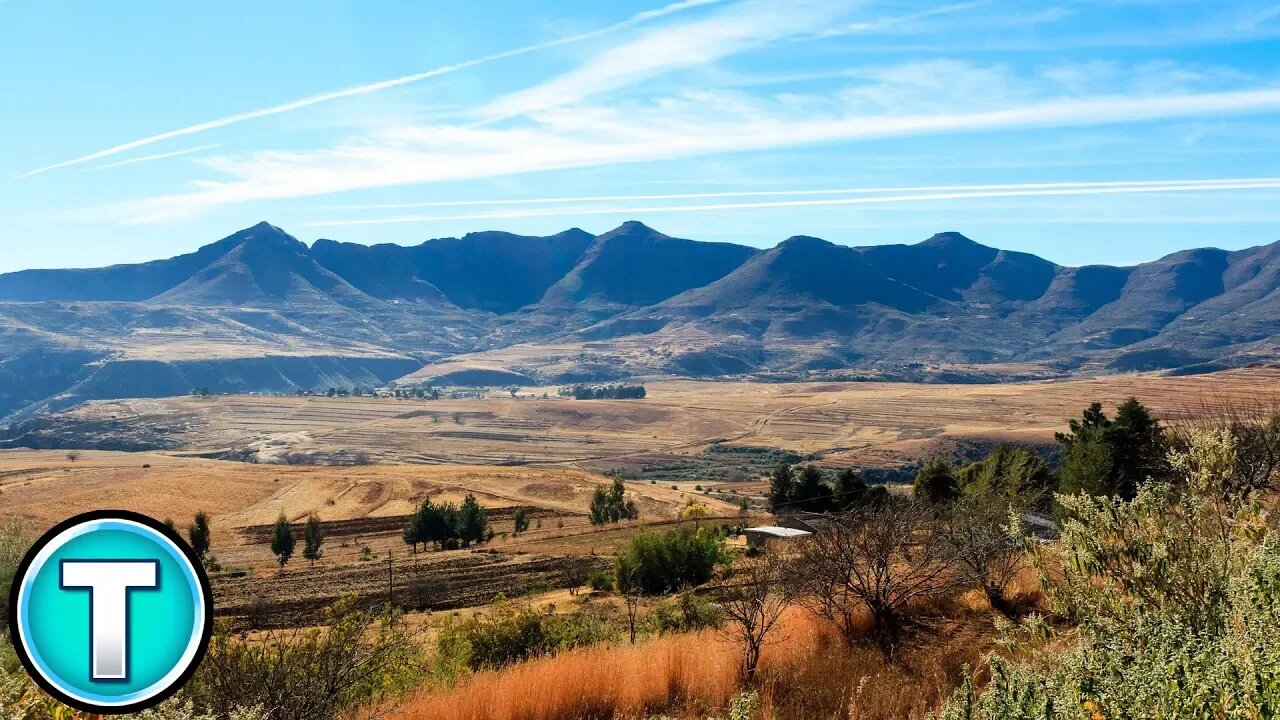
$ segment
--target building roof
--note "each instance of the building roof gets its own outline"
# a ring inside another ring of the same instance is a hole
[[[797,529],[774,526],[758,526],[760,527],[745,528],[742,532],[765,535],[782,538],[792,538],[810,535],[811,533],[807,531]]]

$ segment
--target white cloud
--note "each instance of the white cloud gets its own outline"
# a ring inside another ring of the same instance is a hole
[[[775,41],[819,28],[848,9],[830,0],[789,0],[785,2],[771,2],[767,0],[746,0],[703,19],[646,31],[633,40],[605,50],[578,67],[536,86],[501,97],[481,107],[476,113],[489,121],[525,115],[549,108],[580,102],[587,98],[679,69],[703,66],[722,58]]]
[[[179,137],[192,135],[248,121],[285,113],[340,99],[367,94],[397,87],[456,72],[492,62],[516,57],[594,38],[689,9],[718,3],[724,0],[681,0],[663,7],[639,13],[625,20],[603,28],[559,38],[391,79],[351,87],[315,95],[278,105],[228,116],[141,138],[68,160],[41,167],[19,175],[18,179],[27,178],[53,170],[89,162]]]
[[[1091,126],[1118,123],[1273,112],[1280,110],[1280,87],[1226,92],[1050,98],[953,109],[865,115],[831,98],[825,106],[812,98],[764,101],[738,95],[713,96],[693,94],[643,105],[617,104],[608,108],[567,108],[538,112],[535,126],[507,128],[446,125],[407,126],[312,151],[273,151],[201,160],[212,169],[233,177],[224,181],[200,180],[193,191],[146,199],[117,208],[131,224],[183,219],[217,206],[248,201],[321,195],[357,189],[495,177],[559,169],[591,167],[903,136],[939,135],[1041,127]]]

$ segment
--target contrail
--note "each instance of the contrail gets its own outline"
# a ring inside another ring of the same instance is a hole
[[[1239,179],[1134,182],[1124,183],[1055,183],[991,186],[940,186],[953,188],[948,192],[931,191],[919,187],[920,192],[909,192],[912,188],[883,189],[900,194],[760,202],[703,204],[699,205],[573,207],[448,215],[411,215],[382,218],[322,221],[305,224],[304,227],[327,227],[483,219],[655,213],[678,213],[777,208],[916,203],[963,199],[1157,193],[1259,189],[1280,189],[1280,178],[1243,178]],[[857,191],[866,194],[880,192],[879,188]]]
[[[694,193],[608,195],[503,199],[472,199],[452,201],[447,200],[414,202],[337,205],[327,206],[331,209],[371,210],[376,209],[405,209],[439,207],[530,205],[624,201],[686,200],[748,197],[778,197],[799,196],[967,191],[1042,188],[1157,186],[1198,185],[1228,183],[1269,182],[1274,178],[1234,178],[1228,179],[1125,181],[1040,183],[1034,184],[983,184],[861,188],[704,192]]]
[[[668,15],[689,9],[719,3],[725,0],[681,0],[657,9],[642,12],[615,24],[594,30],[484,56],[466,61],[400,77],[319,94],[271,107],[237,114],[165,132],[117,145],[86,155],[35,169],[19,175],[17,179],[27,178],[53,170],[89,162],[174,138],[196,134],[247,121],[292,111],[339,99],[371,93],[405,85],[471,68],[476,66],[587,40]]]
[[[83,172],[90,172],[103,170],[151,161],[183,156],[223,146],[223,143],[212,143],[170,152],[140,156],[125,160],[98,165],[87,168]]]

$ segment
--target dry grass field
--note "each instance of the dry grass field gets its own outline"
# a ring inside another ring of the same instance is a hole
[[[1111,406],[1132,394],[1168,420],[1198,410],[1203,403],[1224,398],[1240,404],[1275,403],[1280,368],[1257,368],[1186,377],[1139,374],[1082,379],[993,384],[825,383],[776,383],[665,381],[649,383],[647,399],[577,401],[555,398],[553,388],[522,388],[518,399],[491,391],[486,396],[415,400],[380,398],[229,396],[91,402],[67,414],[66,420],[111,425],[120,436],[148,427],[188,454],[214,454],[234,449],[255,451],[262,461],[278,460],[288,452],[313,452],[342,462],[360,451],[382,462],[499,465],[559,465],[598,468],[701,455],[711,445],[775,448],[818,457],[833,464],[896,465],[930,454],[946,438],[975,438],[1046,442],[1093,399]]]
[[[522,389],[518,399],[494,391],[438,400],[364,398],[225,396],[94,402],[65,415],[70,433],[78,420],[119,432],[146,427],[173,440],[174,450],[142,453],[82,451],[72,461],[66,451],[0,450],[0,518],[23,517],[37,531],[85,509],[123,508],[187,524],[197,510],[212,515],[214,553],[227,572],[216,580],[220,611],[240,618],[269,617],[272,624],[314,621],[323,606],[350,592],[372,607],[391,597],[406,607],[440,609],[482,605],[499,593],[522,596],[532,589],[580,584],[643,525],[670,525],[688,500],[702,500],[714,516],[739,519],[738,506],[699,493],[704,487],[751,493],[761,486],[752,476],[725,481],[724,467],[696,464],[713,457],[741,463],[744,450],[788,451],[832,465],[900,466],[964,439],[1046,442],[1091,400],[1111,405],[1133,394],[1169,421],[1197,411],[1207,403],[1272,404],[1280,369],[1252,369],[1181,378],[1144,375],[990,385],[919,385],[895,383],[762,383],[669,381],[651,383],[645,400],[577,401],[543,396],[544,389]],[[399,534],[422,497],[457,502],[472,492],[485,507],[496,538],[477,549],[411,554]],[[678,481],[629,480],[627,489],[640,507],[642,523],[594,529],[584,514],[603,467],[648,467],[684,460],[692,469]],[[326,526],[325,557],[313,567],[298,557],[280,574],[269,551],[270,525],[282,511],[295,524],[314,511]],[[530,512],[535,525],[518,538],[511,535],[516,508]],[[232,450],[256,452],[258,464],[211,459]],[[312,464],[278,464],[292,453],[313,454]],[[372,464],[350,464],[365,452]]]

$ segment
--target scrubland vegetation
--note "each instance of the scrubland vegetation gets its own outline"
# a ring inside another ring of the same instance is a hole
[[[798,510],[828,514],[816,533],[746,553],[729,540],[735,531],[710,518],[694,527],[637,532],[614,554],[612,573],[595,572],[568,595],[508,597],[472,611],[411,618],[390,610],[360,611],[352,600],[333,606],[321,627],[240,635],[222,627],[195,679],[153,718],[401,718],[405,720],[568,720],[572,718],[782,720],[841,718],[998,719],[1271,717],[1280,712],[1280,549],[1271,512],[1280,476],[1280,415],[1219,410],[1167,427],[1132,400],[1111,415],[1092,405],[1061,434],[1062,463],[1053,468],[1028,449],[999,445],[986,458],[957,468],[938,458],[922,467],[912,494],[891,494],[849,469],[834,474],[815,465],[778,468],[770,480],[769,501],[781,515]],[[26,681],[9,656],[0,683],[0,719],[66,717]],[[621,481],[594,494],[591,509],[606,523],[627,501]],[[10,525],[0,548],[7,573],[26,543],[22,526]]]

